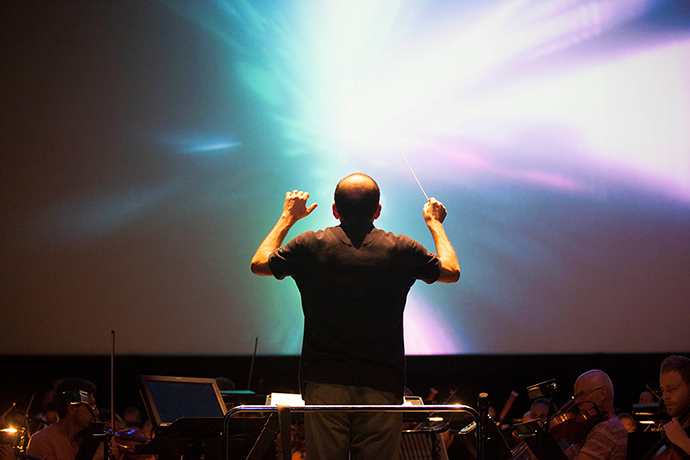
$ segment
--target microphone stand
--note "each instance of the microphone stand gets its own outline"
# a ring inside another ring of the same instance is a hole
[[[486,438],[486,424],[488,421],[488,417],[489,403],[488,394],[482,391],[479,395],[477,406],[478,406],[479,422],[477,425],[477,434],[479,441],[477,447],[478,448],[477,455],[477,460],[484,460],[484,449]]]
[[[105,431],[105,424],[96,413],[91,405],[86,401],[79,401],[71,404],[85,404],[94,420],[87,429],[83,430],[84,437],[74,460],[90,460],[98,447],[92,450],[93,445],[91,440],[96,440],[98,444],[103,443],[103,447],[104,459],[108,459],[112,458],[110,454],[110,440],[115,430]]]

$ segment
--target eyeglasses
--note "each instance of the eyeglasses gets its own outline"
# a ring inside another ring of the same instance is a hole
[[[93,404],[89,404],[88,402],[71,402],[70,405],[75,406],[86,406],[90,407],[93,411],[97,410],[97,405]]]
[[[586,391],[582,391],[577,394],[573,397],[573,403],[577,403],[587,396],[597,391],[602,390],[605,388],[603,387],[600,387]]]
[[[584,392],[583,396],[585,396],[597,391],[604,389],[603,387],[600,387]]]

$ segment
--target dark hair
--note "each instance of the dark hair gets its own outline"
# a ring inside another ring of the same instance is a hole
[[[92,394],[96,394],[96,386],[91,382],[87,380],[79,378],[67,378],[56,381],[55,383],[54,402],[55,408],[60,418],[64,418],[67,414],[67,409],[69,405],[69,401],[65,394],[66,393],[82,391]]]
[[[679,373],[686,385],[690,385],[690,358],[679,355],[671,355],[664,359],[660,368],[660,373],[663,374],[674,371]]]
[[[334,198],[336,209],[342,221],[351,218],[362,218],[371,219],[374,215],[378,207],[380,196],[380,190],[377,183],[368,175],[360,173],[354,173],[342,179],[335,188]],[[353,183],[351,179],[355,177],[365,178],[369,181],[357,181]]]

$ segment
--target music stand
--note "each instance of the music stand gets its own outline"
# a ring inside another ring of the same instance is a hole
[[[256,394],[255,392],[247,390],[221,390],[220,392],[227,409],[242,405],[262,405],[266,403],[267,395]]]
[[[107,438],[108,434],[105,431],[106,422],[90,422],[89,426],[79,434],[82,435],[82,440],[74,460],[92,460],[97,450],[102,443],[104,446],[104,452],[107,447]],[[107,453],[104,458],[108,458]]]
[[[567,457],[560,446],[549,432],[545,430],[542,420],[533,420],[525,423],[521,423],[514,425],[520,438],[526,443],[530,450],[538,460],[567,460]]]
[[[186,459],[220,459],[222,455],[222,428],[226,407],[215,380],[208,378],[202,378],[141,375],[142,396],[156,433],[152,441],[137,449],[138,454],[156,454],[159,460],[178,460],[182,455]],[[264,417],[250,419],[235,419],[228,432],[228,450],[230,459],[244,459],[265,424]]]
[[[141,375],[142,396],[147,411],[156,433],[161,433],[179,418],[222,418],[227,411],[226,407],[215,380],[211,378],[202,378],[152,375]]]
[[[222,440],[221,433],[223,418],[180,418],[146,444],[136,449],[136,454],[154,454],[161,460],[173,459],[177,460],[181,457],[195,459],[222,459]],[[228,445],[229,460],[245,460],[265,423],[264,418],[249,418],[247,419],[233,419],[229,428]]]
[[[405,430],[402,432],[401,447],[399,455],[401,459],[408,460],[448,460],[448,455],[445,446],[441,437],[441,430]]]
[[[494,420],[488,416],[486,425],[484,427],[486,435],[484,442],[484,458],[495,460],[507,460],[511,458],[512,454],[504,437]],[[457,432],[461,441],[465,448],[474,459],[478,459],[477,444],[477,437],[476,422],[474,421]]]

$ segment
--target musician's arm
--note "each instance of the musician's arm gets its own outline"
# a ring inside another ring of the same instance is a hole
[[[663,428],[669,441],[685,452],[685,453],[690,454],[690,438],[685,430],[678,421],[678,418],[674,418],[666,424],[665,424]]]
[[[46,438],[46,436],[40,436],[36,435],[31,437],[26,451],[29,454],[47,460],[57,460],[57,453],[55,448]]]

